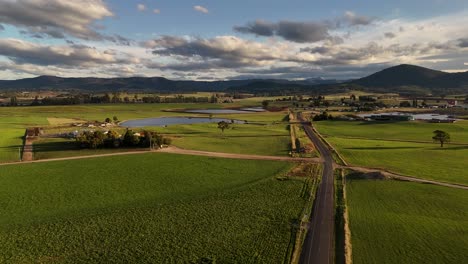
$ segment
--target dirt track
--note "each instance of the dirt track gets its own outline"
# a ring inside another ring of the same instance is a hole
[[[297,158],[277,156],[252,155],[246,154],[235,154],[231,153],[211,152],[206,151],[190,150],[182,149],[175,147],[170,147],[168,148],[164,148],[156,152],[171,153],[188,155],[207,156],[212,157],[229,158],[236,159],[259,160],[265,160],[288,161],[301,161],[314,162],[319,163],[323,161],[319,158]]]
[[[139,154],[150,153],[149,151],[145,151],[144,150],[140,151],[124,152],[105,154],[94,155],[76,156],[72,157],[56,158],[51,159],[35,160],[26,161],[20,162],[0,163],[0,166],[15,165],[27,164],[32,163],[40,163],[57,161],[70,160],[74,160],[91,158],[102,157],[115,156],[126,155]]]
[[[350,169],[355,171],[367,173],[372,172],[378,172],[387,177],[393,179],[401,180],[406,181],[422,183],[431,184],[448,187],[468,190],[468,186],[459,184],[454,184],[441,182],[430,180],[401,175],[390,172],[384,170],[369,168],[362,167],[348,166],[338,166],[345,169]]]
[[[203,156],[225,158],[238,159],[261,160],[289,161],[303,161],[314,162],[318,163],[323,162],[318,158],[296,158],[277,156],[267,156],[257,155],[237,154],[230,153],[212,152],[204,151],[188,150],[182,149],[175,147],[169,147],[158,150],[152,151],[145,150],[126,152],[110,153],[108,154],[90,155],[81,156],[58,158],[39,160],[23,160],[23,162],[0,163],[0,166],[15,165],[33,163],[38,163],[58,161],[83,159],[101,157],[117,156],[126,155],[142,154],[147,153],[158,153],[156,152],[189,155]]]
[[[22,157],[21,156],[22,161],[28,162],[33,160],[33,139],[31,138],[26,138],[25,141],[23,148]]]

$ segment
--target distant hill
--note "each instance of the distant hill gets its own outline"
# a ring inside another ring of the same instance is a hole
[[[417,66],[404,64],[397,66],[391,67],[363,78],[352,81],[342,82],[335,80],[328,80],[320,78],[312,78],[294,81],[288,80],[264,79],[216,81],[183,81],[171,80],[161,77],[100,78],[64,78],[52,76],[41,76],[33,78],[0,81],[0,90],[21,91],[53,90],[62,91],[105,92],[122,91],[140,91],[176,93],[204,91],[212,92],[216,91],[239,92],[247,93],[283,95],[291,93],[320,93],[324,94],[354,90],[360,90],[370,92],[389,92],[405,94],[452,94],[468,92],[468,72],[458,73],[450,73],[433,70]]]
[[[397,66],[391,67],[378,72],[366,77],[351,82],[351,83],[362,86],[370,90],[388,91],[392,88],[397,92],[410,92],[414,90],[419,90],[424,91],[427,93],[442,94],[447,93],[468,92],[468,72],[458,73],[449,73],[430,69],[413,65],[402,64]]]
[[[313,81],[309,80],[293,81],[278,79],[263,79],[215,81],[185,81],[171,80],[161,77],[141,77],[119,78],[64,78],[52,76],[39,76],[39,77],[16,80],[8,80],[0,81],[0,90],[28,91],[47,90],[99,92],[126,91],[174,92],[218,91],[245,92],[264,92],[275,91],[292,86],[298,88],[303,88],[314,84],[325,83],[335,83],[338,81],[332,80],[319,80]],[[255,89],[250,90],[247,87],[257,88],[260,83],[263,88],[258,91]],[[235,89],[242,86],[243,88]]]
[[[118,78],[64,78],[52,76],[39,76],[39,77],[7,81],[0,81],[0,90],[16,90],[21,91],[25,90],[30,91],[40,90],[81,91],[107,92],[118,91],[147,91],[170,92],[214,91],[222,91],[230,87],[244,85],[252,82],[248,80],[230,81],[217,81],[213,82],[197,81],[175,81],[160,77],[140,77]]]

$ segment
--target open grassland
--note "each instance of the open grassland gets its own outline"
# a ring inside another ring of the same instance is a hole
[[[293,227],[306,201],[300,195],[306,181],[299,179],[294,179],[279,181],[274,177],[283,175],[291,168],[292,164],[281,162],[234,160],[164,154],[143,154],[138,155],[6,166],[0,166],[0,202],[2,209],[0,216],[0,262],[28,263],[45,262],[68,262],[95,263],[100,262],[125,263],[186,263],[199,260],[204,257],[215,259],[220,263],[282,263],[288,256],[288,249],[294,241]]]
[[[317,128],[351,165],[380,168],[407,175],[412,176],[454,183],[468,184],[468,172],[465,167],[468,159],[468,122],[463,121],[453,124],[438,124],[403,122],[395,123],[369,123],[338,121],[314,122]],[[437,129],[445,130],[450,133],[453,140],[458,145],[448,144],[443,148],[431,141],[432,132]]]
[[[344,138],[384,139],[402,141],[416,141],[432,143],[432,132],[437,129],[446,131],[451,135],[453,143],[459,143],[468,144],[468,121],[460,121],[452,124],[420,122],[416,121],[406,122],[377,122],[331,121],[322,121],[318,122],[314,122],[314,124],[321,134],[325,136],[332,136]]]
[[[4,107],[0,108],[0,162],[16,161],[19,160],[18,148],[21,146],[22,142],[21,138],[24,134],[24,129],[33,126],[47,127],[49,131],[56,133],[74,130],[69,128],[63,128],[62,125],[80,121],[103,121],[107,117],[112,118],[116,115],[120,121],[132,119],[167,116],[206,116],[208,115],[166,111],[166,110],[189,109],[194,109],[238,107],[243,104],[233,103],[235,104],[121,104],[99,105],[46,106],[28,107]],[[259,122],[265,124],[270,124],[274,122],[281,122],[286,114],[282,112],[259,112],[261,113],[212,115],[215,117],[223,117],[242,120],[246,120],[250,122]],[[55,153],[60,156],[67,156],[63,153],[61,154]],[[253,102],[249,106],[256,106]]]
[[[468,146],[448,146],[441,148],[434,144],[372,140],[354,139],[347,139],[331,137],[326,139],[333,145],[337,147],[339,152],[344,156],[345,160],[353,165],[368,167],[381,168],[406,175],[442,181],[446,182],[468,184],[468,172],[466,169],[466,162],[468,159]]]
[[[217,128],[217,124],[194,124],[190,125],[182,125],[172,126],[156,130],[173,137],[173,145],[183,148],[189,149],[209,151],[235,153],[244,154],[271,155],[284,156],[288,154],[290,141],[289,132],[287,129],[287,124],[272,124],[266,125],[244,124],[234,124],[223,132]]]
[[[24,134],[24,130],[19,128],[15,128],[15,126],[8,128],[0,128],[0,132],[2,135],[0,138],[0,161],[18,161],[20,158],[20,150],[22,143],[21,135]]]
[[[353,262],[357,264],[364,263],[466,263],[467,259],[468,237],[468,192],[464,190],[454,189],[438,186],[388,180],[347,180],[347,200],[349,212],[353,253]]]

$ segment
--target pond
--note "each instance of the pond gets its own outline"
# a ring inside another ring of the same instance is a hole
[[[120,124],[121,126],[126,127],[140,127],[163,126],[174,125],[185,124],[189,124],[210,123],[217,123],[223,121],[230,123],[232,122],[243,125],[244,121],[236,120],[221,118],[211,118],[189,117],[160,117],[158,118],[149,118],[133,120],[126,121]]]
[[[240,114],[251,113],[262,112],[266,111],[262,108],[258,107],[254,107],[250,108],[230,109],[198,109],[186,110],[182,112],[192,113],[211,114]]]

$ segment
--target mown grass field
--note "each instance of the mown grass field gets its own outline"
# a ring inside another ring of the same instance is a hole
[[[223,133],[217,128],[217,124],[194,124],[190,125],[185,125],[171,126],[157,130],[174,138],[172,144],[182,148],[207,151],[263,155],[272,155],[283,156],[288,155],[290,141],[289,132],[287,129],[287,124],[268,124],[264,125],[246,124],[237,124],[231,125],[231,128],[227,129]]]
[[[407,175],[424,178],[454,183],[468,184],[468,172],[465,167],[468,159],[468,122],[464,121],[453,124],[435,124],[414,122],[382,123],[370,123],[339,121],[325,121],[314,123],[317,128],[351,165],[380,168]],[[454,144],[447,144],[444,148],[440,148],[438,144],[431,141],[432,131],[437,129],[445,130],[450,133]]]
[[[0,217],[0,262],[27,263],[62,262],[100,263],[104,262],[121,263],[186,263],[206,257],[214,259],[219,263],[282,263],[285,259],[292,240],[292,226],[300,215],[305,202],[301,195],[305,180],[295,180],[279,181],[274,177],[285,174],[293,165],[282,162],[236,160],[165,154],[143,154],[136,155],[30,164],[0,166],[0,203],[2,210]]]
[[[468,144],[468,121],[460,121],[452,124],[417,122],[377,122],[331,121],[321,121],[313,123],[321,133],[321,134],[331,136],[346,138],[350,137],[370,139],[387,139],[405,141],[419,141],[432,143],[432,132],[437,129],[446,131],[451,135],[453,143],[461,143]]]
[[[468,237],[468,191],[432,185],[388,180],[347,180],[347,201],[349,212],[353,258],[353,262],[357,264],[362,263],[466,263],[467,259]]]

